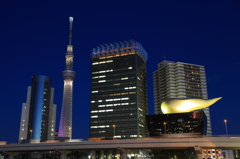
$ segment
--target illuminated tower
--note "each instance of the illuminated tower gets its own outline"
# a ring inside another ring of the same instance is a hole
[[[204,66],[200,65],[190,64],[189,63],[175,62],[165,60],[158,64],[158,70],[157,70],[153,73],[154,85],[154,98],[155,114],[162,114],[160,107],[161,104],[163,100],[171,98],[180,98],[182,99],[191,98],[208,99],[206,80],[205,70]],[[203,109],[204,112],[207,118],[207,127],[206,134],[211,136],[212,132],[211,127],[210,112],[209,107]]]
[[[58,136],[61,137],[69,137],[71,140],[72,134],[72,87],[73,81],[75,77],[76,72],[72,70],[73,68],[73,59],[74,55],[73,50],[73,46],[71,45],[72,37],[72,29],[73,17],[69,17],[70,26],[69,33],[69,45],[67,46],[66,61],[66,71],[65,69],[62,73],[62,75],[64,82],[64,86],[63,97],[61,114],[59,130],[59,132]]]

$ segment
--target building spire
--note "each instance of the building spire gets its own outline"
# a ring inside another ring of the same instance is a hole
[[[70,23],[69,30],[69,45],[71,45],[72,37],[72,29],[73,17],[69,17],[69,25]]]
[[[72,27],[73,21],[73,17],[69,17],[69,43],[67,47],[67,52],[73,52],[73,46],[71,45],[72,41]]]

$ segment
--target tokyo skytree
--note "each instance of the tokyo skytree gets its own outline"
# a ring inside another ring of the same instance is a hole
[[[63,72],[62,70],[62,75],[64,82],[64,87],[62,105],[60,122],[59,129],[58,137],[69,137],[70,140],[72,137],[72,91],[73,83],[75,76],[75,71],[73,71],[73,59],[74,55],[73,51],[73,47],[71,43],[72,41],[72,31],[73,17],[69,17],[69,21],[70,25],[69,30],[69,45],[67,45],[66,61],[66,68]]]

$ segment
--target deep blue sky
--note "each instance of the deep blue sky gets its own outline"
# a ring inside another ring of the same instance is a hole
[[[28,0],[24,1],[13,0],[9,1],[0,1],[0,65],[1,71],[0,88],[0,141],[17,142],[18,137],[22,103],[26,101],[27,86],[31,86],[31,75],[46,75],[52,77],[52,85],[55,89],[54,101],[57,105],[57,130],[59,124],[63,87],[61,73],[65,68],[65,55],[68,42],[69,15],[74,17],[73,29],[74,61],[74,69],[77,74],[74,84],[73,107],[73,138],[88,138],[89,134],[90,64],[90,50],[97,45],[119,41],[133,39],[140,42],[148,53],[149,57],[147,63],[149,99],[149,114],[153,114],[153,95],[152,74],[157,68],[157,64],[162,61],[164,56],[173,61],[204,65],[206,70],[209,98],[224,97],[218,102],[210,107],[212,123],[213,135],[225,134],[225,130],[223,120],[227,118],[229,134],[240,134],[239,118],[240,106],[240,10],[240,0],[110,0],[60,0],[56,1],[36,0]]]

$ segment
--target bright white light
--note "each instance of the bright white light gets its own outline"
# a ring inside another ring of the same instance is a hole
[[[73,22],[73,17],[69,17],[69,21],[72,22]]]
[[[199,106],[199,104],[189,101],[184,101],[177,109],[177,110],[184,111],[188,110],[194,107]]]

